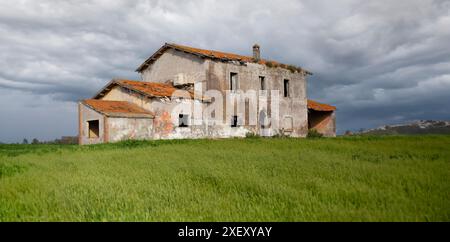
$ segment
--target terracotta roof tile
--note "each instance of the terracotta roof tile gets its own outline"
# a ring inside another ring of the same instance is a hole
[[[251,62],[253,61],[253,57],[244,56],[236,54],[217,51],[211,50],[207,50],[196,48],[181,45],[175,44],[169,44],[172,46],[176,48],[177,49],[183,50],[189,52],[201,54],[207,56],[214,57],[212,58],[226,59],[238,61]],[[260,63],[265,63],[266,61],[261,59]]]
[[[335,111],[337,107],[326,104],[321,103],[311,100],[307,100],[307,105],[309,110],[310,109],[317,111]]]
[[[309,74],[313,74],[308,71],[301,68],[290,65],[279,63],[275,61],[266,60],[262,59],[256,62],[253,57],[246,56],[218,51],[201,49],[192,47],[175,44],[166,44],[162,47],[143,63],[136,71],[141,72],[154,62],[160,56],[168,49],[174,49],[198,55],[207,58],[215,59],[219,59],[225,61],[232,61],[247,62],[245,63],[251,62],[260,64],[265,65],[269,65],[275,67],[281,67],[287,69],[298,70],[302,70]]]
[[[151,97],[171,97],[173,96],[182,98],[187,96],[184,94],[187,90],[179,89],[169,84],[149,82],[138,81],[130,80],[116,80],[111,81],[94,96],[93,99],[99,99],[112,89],[116,85],[126,88],[139,93],[146,96]],[[195,95],[192,91],[188,91],[189,95],[189,98],[194,99]],[[202,100],[206,102],[210,101],[208,97],[203,97]],[[174,94],[175,91],[183,91],[185,92],[176,93]]]
[[[117,80],[116,82],[122,86],[138,91],[150,96],[159,97],[171,97],[175,91],[179,91],[182,89],[178,89],[173,86],[168,84],[149,82],[138,81],[126,80]],[[193,97],[193,93],[189,93],[191,98]]]
[[[96,111],[106,115],[106,116],[121,117],[142,117],[153,118],[155,114],[138,106],[132,103],[124,101],[112,101],[92,99],[86,99],[81,102]]]

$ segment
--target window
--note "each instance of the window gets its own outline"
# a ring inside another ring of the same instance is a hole
[[[238,127],[238,116],[232,116],[231,125],[231,127]]]
[[[179,114],[179,127],[188,127],[189,115],[183,114]]]
[[[238,79],[238,74],[236,73],[231,72],[230,75],[230,89],[231,91],[235,91],[238,90],[239,86]]]
[[[285,79],[284,80],[284,97],[289,97],[290,95],[289,90],[290,92],[289,87],[289,80]]]
[[[285,116],[283,119],[282,128],[284,131],[288,131],[288,132],[293,130],[293,117],[291,116]]]
[[[264,76],[260,76],[259,78],[260,84],[260,89],[262,90],[266,90],[266,85],[265,78]]]
[[[270,124],[268,116],[266,111],[262,110],[261,111],[259,115],[259,123],[261,128],[263,129],[270,128]]]
[[[99,120],[90,120],[92,121],[88,121],[88,137],[91,138],[98,138],[99,136]]]

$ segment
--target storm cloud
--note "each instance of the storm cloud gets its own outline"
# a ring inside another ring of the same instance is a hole
[[[429,0],[367,1],[360,0],[322,1],[313,0],[255,1],[219,1],[207,0],[185,1],[105,1],[73,0],[61,1],[3,0],[0,4],[0,142],[16,142],[24,138],[53,139],[63,135],[77,135],[77,100],[90,97],[113,77],[140,79],[134,71],[148,56],[166,42],[251,55],[251,45],[260,43],[263,57],[304,67],[315,74],[308,79],[308,94],[310,98],[336,105],[338,109],[337,116],[338,132],[419,119],[450,119],[450,1]]]

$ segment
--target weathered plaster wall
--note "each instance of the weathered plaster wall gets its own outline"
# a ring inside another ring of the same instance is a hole
[[[154,130],[154,139],[180,139],[217,138],[240,137],[245,137],[250,130],[245,127],[231,127],[230,124],[216,123],[202,118],[203,116],[196,120],[194,105],[197,105],[203,109],[206,108],[206,104],[196,100],[183,100],[185,101],[154,98],[151,103],[152,109],[151,111],[155,113]],[[178,114],[189,114],[189,127],[178,127]]]
[[[83,104],[79,103],[79,112],[80,117],[79,122],[79,129],[80,127],[79,133],[80,137],[79,138],[79,143],[82,144],[92,144],[103,143],[105,142],[104,137],[104,126],[105,122],[104,121],[105,119],[103,115],[91,109]],[[99,137],[97,138],[89,138],[88,121],[92,121],[90,120],[99,120]]]
[[[335,137],[336,135],[336,121],[335,112],[326,112],[310,111],[309,116],[309,128],[317,130],[318,132],[322,134],[326,137]]]
[[[163,54],[149,67],[142,73],[142,77],[143,81],[150,82],[157,82],[164,83],[170,80],[175,82],[175,84],[184,84],[193,83],[201,81],[205,81],[206,77],[205,76],[206,65],[205,60],[196,56],[171,49]]]
[[[188,138],[190,139],[203,138],[207,137],[205,121],[203,121],[202,116],[196,120],[196,116],[194,114],[195,110],[194,105],[196,105],[201,109],[205,107],[205,104],[197,100],[186,100],[162,98],[153,98],[151,103],[152,109],[151,111],[155,113],[154,128],[154,139],[181,139]],[[188,127],[178,127],[179,114],[184,114],[189,115]]]
[[[119,86],[116,86],[110,90],[106,95],[101,98],[101,100],[116,101],[125,101],[130,102],[137,105],[138,106],[147,110],[151,110],[151,101],[152,100],[147,97],[132,91],[128,91],[128,90]]]
[[[108,126],[109,142],[115,142],[125,140],[136,140],[153,139],[153,119],[147,118],[123,118],[109,117],[107,122]]]
[[[219,90],[225,98],[226,90],[230,90],[230,72],[238,73],[239,85],[239,89],[245,92],[249,90],[260,91],[260,85],[259,76],[265,76],[266,90],[279,90],[279,99],[278,128],[274,129],[275,125],[263,131],[259,125],[250,126],[246,124],[242,127],[238,128],[232,128],[226,125],[205,126],[209,137],[218,137],[245,136],[244,132],[252,132],[264,135],[274,135],[282,133],[286,135],[297,137],[305,137],[308,131],[306,87],[306,82],[305,75],[301,73],[294,73],[289,70],[281,68],[271,68],[266,66],[253,63],[247,63],[243,65],[237,62],[233,63],[222,62],[204,59],[188,54],[173,50],[170,50],[165,53],[141,74],[144,81],[157,82],[165,82],[168,80],[173,80],[181,73],[189,78],[191,83],[197,82],[202,82],[202,90]],[[258,113],[264,110],[270,117],[271,113],[270,103],[271,104],[270,95],[267,99],[267,107],[257,106]],[[289,80],[290,92],[290,97],[283,97],[284,82],[285,78]],[[237,115],[243,120],[248,123],[249,119],[245,117],[247,113],[244,106]],[[223,122],[227,122],[231,114],[227,115],[225,103],[223,109]],[[286,122],[291,124],[289,130],[285,126]],[[156,111],[153,107],[151,111]]]
[[[239,63],[227,63],[208,60],[208,64],[206,88],[220,90],[225,96],[225,91],[230,89],[230,72],[238,73],[239,85],[239,89],[245,92],[249,90],[260,91],[260,85],[259,76],[265,76],[266,90],[279,90],[279,101],[280,105],[279,114],[279,129],[276,130],[272,128],[268,131],[262,132],[260,126],[254,127],[245,127],[250,130],[254,130],[261,134],[266,133],[270,135],[275,135],[280,133],[286,118],[293,121],[292,130],[287,130],[284,134],[296,137],[305,137],[308,129],[307,116],[306,80],[304,75],[300,73],[293,73],[289,70],[281,68],[271,68],[266,66],[253,63],[249,63],[242,65]],[[284,82],[285,78],[289,80],[290,92],[290,97],[283,97]],[[268,105],[266,111],[270,117],[271,112],[270,104],[271,100],[270,95],[267,101]],[[264,107],[259,105],[258,112],[262,111]],[[237,115],[245,116],[241,113]],[[226,118],[226,112],[223,117]]]

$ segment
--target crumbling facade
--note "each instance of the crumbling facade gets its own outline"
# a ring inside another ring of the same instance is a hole
[[[120,80],[112,80],[91,99],[80,101],[79,106],[79,144],[91,144],[133,139],[163,139],[244,137],[249,134],[265,136],[280,135],[294,137],[305,137],[310,129],[315,129],[326,136],[335,136],[335,107],[315,102],[307,99],[306,84],[306,77],[313,73],[301,68],[261,59],[260,46],[254,45],[252,57],[171,44],[165,44],[141,65],[137,70],[142,76],[142,81]]]

